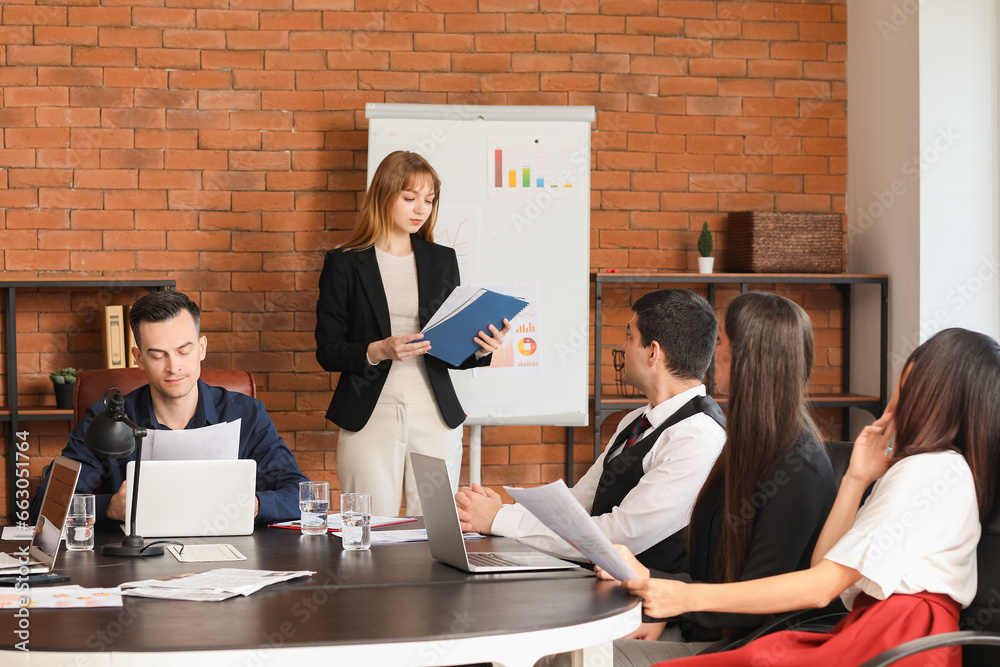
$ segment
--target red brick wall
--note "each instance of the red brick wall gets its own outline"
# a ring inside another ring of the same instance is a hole
[[[630,0],[50,0],[7,0],[0,9],[0,265],[5,273],[146,271],[170,276],[202,305],[211,348],[208,365],[251,369],[271,414],[309,476],[335,483],[335,433],[322,416],[334,379],[317,368],[312,337],[317,276],[324,250],[344,239],[365,184],[366,139],[365,102],[594,105],[598,111],[593,134],[592,267],[693,270],[697,232],[706,219],[716,233],[717,265],[725,269],[725,212],[750,208],[843,212],[846,168],[845,9],[843,2],[737,2]],[[45,291],[22,298],[18,324],[23,402],[50,402],[47,372],[62,365],[97,366],[99,335],[85,314],[94,293]],[[550,427],[496,427],[484,430],[485,481],[539,483],[561,475],[565,429]],[[816,384],[834,386],[839,375],[838,303],[826,290],[791,292],[809,307],[821,339]],[[37,471],[65,440],[66,423],[27,423]],[[609,294],[608,322],[618,322],[634,293]],[[579,428],[575,440],[590,443],[589,428]],[[135,295],[111,295],[120,304]],[[590,454],[579,446],[581,466]]]

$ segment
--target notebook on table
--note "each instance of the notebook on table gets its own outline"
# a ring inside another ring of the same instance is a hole
[[[468,552],[464,541],[454,497],[452,493],[445,460],[411,452],[410,457],[424,514],[424,520],[432,556],[437,560],[470,573],[489,573],[578,568],[578,565],[536,551],[498,552]]]
[[[256,461],[249,459],[236,460],[202,460],[142,461],[136,523],[136,533],[143,537],[195,537],[248,535],[253,533],[256,483]],[[129,533],[135,461],[127,463],[127,490],[125,532]]]
[[[7,553],[2,556],[17,559],[17,565],[9,564],[0,568],[0,574],[21,574],[21,566],[26,566],[31,573],[52,571],[61,546],[61,538],[67,517],[70,504],[75,491],[81,468],[81,463],[58,455],[52,462],[48,483],[28,551],[28,562],[23,564],[24,552]],[[1,559],[7,563],[7,558]]]

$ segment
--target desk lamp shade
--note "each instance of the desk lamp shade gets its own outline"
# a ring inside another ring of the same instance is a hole
[[[129,456],[136,447],[135,439],[137,435],[129,425],[124,410],[124,399],[117,388],[112,388],[107,393],[104,400],[105,410],[95,416],[86,430],[84,439],[86,447],[102,460],[123,458]],[[144,428],[141,436],[145,436]]]
[[[131,505],[130,534],[124,538],[120,546],[104,545],[101,550],[104,555],[138,557],[164,554],[163,547],[155,544],[145,545],[143,538],[136,533],[136,516],[141,457],[141,444],[148,431],[134,423],[125,414],[123,397],[115,386],[106,391],[104,402],[105,410],[94,417],[84,433],[84,445],[100,459],[118,459],[127,457],[134,451],[136,452]]]

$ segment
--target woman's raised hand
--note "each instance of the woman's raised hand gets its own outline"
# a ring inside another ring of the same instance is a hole
[[[866,486],[881,477],[887,470],[892,457],[892,451],[890,443],[895,432],[895,426],[892,412],[885,412],[883,416],[872,424],[864,428],[856,440],[852,453],[847,475]]]

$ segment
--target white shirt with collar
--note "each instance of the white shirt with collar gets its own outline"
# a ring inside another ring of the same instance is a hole
[[[699,413],[664,430],[642,461],[644,473],[636,487],[632,489],[620,504],[609,513],[594,517],[594,521],[613,543],[626,545],[634,554],[640,553],[687,526],[696,498],[724,444],[726,431],[709,416]],[[581,554],[544,525],[520,504],[502,506],[494,518],[491,534],[513,538],[529,546],[563,558],[581,560]],[[648,404],[627,414],[620,422],[610,443],[640,415],[646,414],[653,430],[694,397],[706,395],[705,385],[699,385],[652,407]],[[579,503],[590,513],[608,452],[606,447],[590,469],[570,491]],[[611,455],[614,459],[624,448],[619,447]]]

